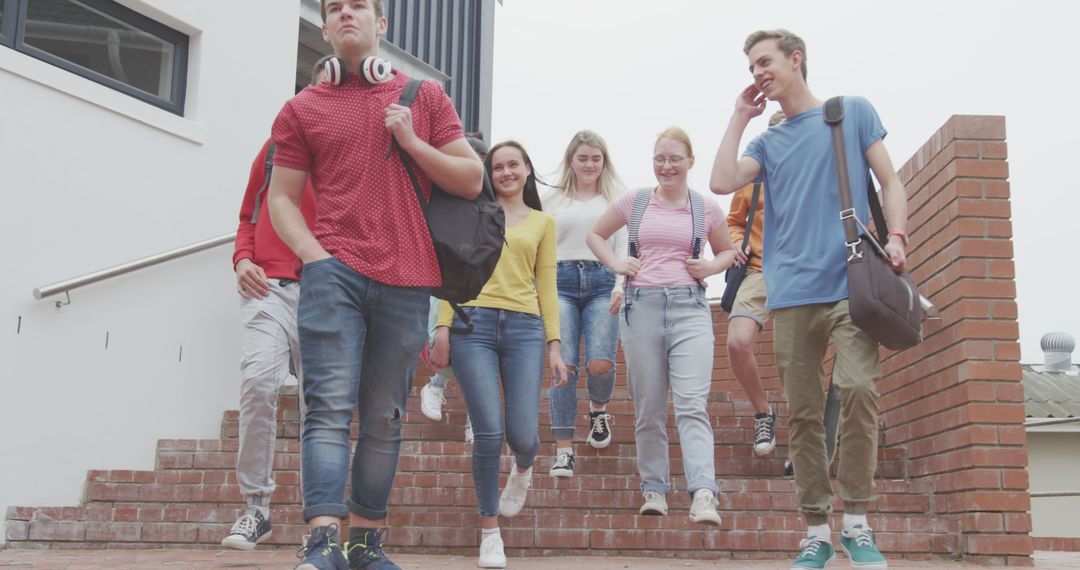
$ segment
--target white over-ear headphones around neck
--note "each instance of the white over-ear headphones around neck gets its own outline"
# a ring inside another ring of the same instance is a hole
[[[393,77],[390,61],[374,56],[369,56],[362,61],[359,75],[369,84],[374,85],[390,81]],[[325,62],[324,67],[327,81],[334,85],[340,85],[344,82],[348,75],[343,62],[340,58],[332,57]]]

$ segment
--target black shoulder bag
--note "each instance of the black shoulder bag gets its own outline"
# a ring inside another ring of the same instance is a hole
[[[749,258],[746,263],[728,268],[725,273],[725,280],[726,284],[720,305],[724,311],[731,313],[738,290],[745,276],[749,263]],[[744,235],[740,250],[745,252],[750,240],[755,215],[761,188],[761,182],[755,182],[753,189],[753,195],[746,223]]]
[[[490,180],[485,172],[481,194],[475,200],[468,200],[448,193],[433,185],[429,202],[424,200],[417,177],[405,152],[395,143],[399,156],[408,174],[428,227],[442,277],[441,286],[431,289],[432,296],[448,301],[467,327],[453,332],[472,332],[472,323],[457,305],[475,299],[493,273],[500,257],[505,239],[505,219],[503,210],[496,201]],[[399,104],[410,108],[423,81],[414,79],[408,82],[400,97]]]

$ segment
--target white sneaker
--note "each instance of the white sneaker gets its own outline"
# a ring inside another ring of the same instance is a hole
[[[668,506],[666,500],[666,496],[662,493],[655,491],[645,491],[643,494],[644,498],[644,502],[639,511],[639,515],[646,515],[665,516],[668,511]]]
[[[689,516],[693,522],[700,523],[710,524],[718,526],[721,524],[721,518],[717,510],[719,503],[711,490],[707,489],[699,489],[694,494]]]
[[[478,564],[479,568],[506,568],[507,564],[507,559],[504,552],[504,544],[500,534],[497,533],[484,536],[481,543]]]
[[[516,516],[521,510],[525,503],[528,492],[531,487],[533,469],[531,466],[525,473],[520,473],[516,465],[511,467],[511,472],[500,498],[500,514],[508,518]]]
[[[446,401],[443,395],[443,388],[438,387],[430,382],[420,390],[420,405],[422,413],[431,420],[440,422],[442,414],[442,406]]]

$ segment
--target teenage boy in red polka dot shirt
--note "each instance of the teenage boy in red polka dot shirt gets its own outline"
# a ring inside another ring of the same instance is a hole
[[[424,217],[407,173],[393,145],[399,145],[411,160],[426,200],[434,183],[448,193],[472,199],[481,192],[483,166],[463,137],[461,122],[450,100],[437,83],[424,82],[411,109],[396,104],[409,77],[398,71],[386,82],[370,84],[359,72],[365,58],[379,55],[379,39],[388,28],[381,0],[323,0],[323,34],[347,73],[339,86],[326,82],[303,91],[285,104],[274,124],[271,137],[277,146],[269,199],[274,228],[304,263],[298,319],[307,413],[302,440],[302,484],[305,520],[311,530],[298,570],[340,569],[391,570],[400,568],[386,557],[381,546],[388,499],[397,465],[406,400],[418,353],[427,339],[428,288],[441,284],[441,276]],[[357,406],[360,412],[360,429],[351,471],[351,492],[347,504],[342,502],[349,465],[349,425]],[[299,206],[305,179],[309,177],[315,189],[316,221],[312,231],[304,222]],[[348,515],[350,530],[347,551],[343,549],[338,524]]]

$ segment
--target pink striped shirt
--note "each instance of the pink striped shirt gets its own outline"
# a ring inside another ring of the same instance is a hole
[[[686,261],[691,255],[691,242],[693,235],[692,216],[689,199],[683,207],[672,209],[661,204],[654,189],[648,206],[639,224],[638,235],[641,268],[635,277],[628,282],[627,287],[653,287],[696,284],[697,280],[687,270]],[[725,223],[724,213],[712,196],[701,196],[705,206],[706,244],[710,234]],[[613,205],[625,223],[629,223],[636,191],[630,191],[619,197]],[[626,252],[619,252],[625,256]]]

